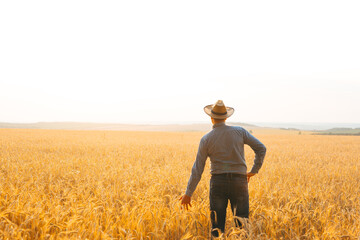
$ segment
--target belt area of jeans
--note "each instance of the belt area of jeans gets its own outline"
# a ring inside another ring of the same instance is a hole
[[[221,176],[230,178],[237,177],[241,177],[245,178],[248,176],[244,174],[234,173],[221,173],[219,174],[212,174],[212,176]]]

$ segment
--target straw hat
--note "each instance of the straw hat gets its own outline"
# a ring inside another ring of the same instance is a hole
[[[206,114],[215,119],[224,119],[228,118],[234,113],[234,109],[230,107],[226,107],[223,102],[222,100],[218,100],[215,104],[211,105],[208,105],[204,107],[204,110]]]

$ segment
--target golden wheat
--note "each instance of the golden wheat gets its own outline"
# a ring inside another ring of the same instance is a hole
[[[209,161],[193,198],[191,211],[181,209],[178,198],[184,193],[199,142],[203,133],[165,133],[98,131],[29,130],[0,129],[0,239],[209,239],[209,201],[208,197]],[[246,236],[250,239],[357,239],[360,235],[360,137],[342,136],[288,135],[274,133],[258,135],[254,134],[267,146],[268,152],[259,174],[252,178],[249,184],[250,198],[250,219],[246,224],[246,231],[235,228],[228,208],[227,230],[224,236],[228,239],[237,239]],[[246,149],[248,165],[252,165],[253,154],[250,148]]]

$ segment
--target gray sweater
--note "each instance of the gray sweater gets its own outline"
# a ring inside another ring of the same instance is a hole
[[[266,153],[266,149],[264,145],[246,130],[244,128],[236,126],[229,126],[224,123],[218,123],[213,126],[213,130],[203,136],[200,142],[196,159],[192,168],[192,172],[187,186],[186,195],[191,196],[195,190],[201,178],[203,172],[207,157],[210,157],[211,167],[211,174],[230,173],[247,174],[247,167],[244,155],[244,144],[249,145],[254,150],[255,154],[254,164],[251,170],[252,173],[257,173],[261,167]]]

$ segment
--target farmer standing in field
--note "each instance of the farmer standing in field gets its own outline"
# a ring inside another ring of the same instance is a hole
[[[229,126],[224,123],[234,112],[234,108],[226,107],[223,101],[219,100],[213,105],[208,105],[204,107],[205,113],[210,116],[213,124],[213,130],[203,136],[200,142],[197,155],[192,170],[185,194],[180,199],[185,208],[191,207],[191,197],[197,186],[201,178],[207,157],[210,157],[211,167],[210,194],[210,205],[212,229],[212,236],[219,237],[219,231],[224,232],[225,228],[226,210],[229,199],[233,214],[238,217],[245,218],[249,218],[249,204],[248,183],[251,177],[257,173],[261,167],[266,153],[266,148],[262,143],[243,128],[238,126]],[[254,150],[255,154],[254,164],[250,172],[247,172],[247,167],[244,155],[244,144],[248,145]],[[242,226],[240,221],[236,218],[235,223],[240,227]]]

